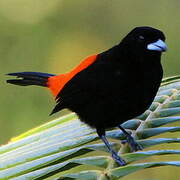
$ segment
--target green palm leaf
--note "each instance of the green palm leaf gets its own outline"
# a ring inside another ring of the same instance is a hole
[[[145,113],[138,117],[123,124],[123,127],[130,131],[137,140],[144,148],[144,150],[138,152],[130,153],[129,148],[126,144],[121,145],[120,140],[124,139],[122,132],[117,129],[107,131],[107,137],[111,139],[113,148],[117,150],[126,161],[127,165],[119,168],[107,152],[106,146],[98,139],[95,131],[79,121],[74,113],[68,115],[54,120],[31,130],[14,138],[6,145],[0,147],[0,179],[52,179],[82,179],[93,180],[98,179],[102,180],[107,179],[117,179],[143,169],[162,166],[180,166],[180,161],[150,162],[142,163],[141,161],[152,156],[161,156],[171,154],[180,154],[180,150],[169,149],[153,150],[146,150],[146,148],[165,143],[180,143],[180,138],[164,137],[153,137],[162,133],[171,132],[180,132],[180,127],[169,125],[172,125],[180,120],[180,76],[177,76],[164,79],[157,95],[152,105]]]

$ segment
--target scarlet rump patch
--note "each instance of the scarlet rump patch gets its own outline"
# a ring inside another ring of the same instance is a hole
[[[47,86],[50,90],[54,97],[55,95],[55,98],[58,94],[69,80],[71,79],[78,73],[93,63],[96,59],[97,55],[91,55],[93,56],[88,57],[84,60],[77,66],[74,68],[69,72],[55,76],[53,76],[48,78]]]

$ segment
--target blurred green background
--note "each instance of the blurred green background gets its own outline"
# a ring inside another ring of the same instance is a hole
[[[19,87],[8,84],[4,81],[8,78],[4,75],[10,72],[27,71],[35,71],[53,73],[64,73],[80,62],[86,56],[97,53],[109,48],[119,42],[123,36],[136,26],[152,26],[160,29],[166,34],[168,47],[169,51],[163,55],[162,60],[164,71],[164,77],[179,74],[180,74],[180,50],[180,1],[176,0],[139,1],[128,0],[124,1],[120,0],[63,0],[33,0],[29,1],[21,0],[0,0],[0,59],[1,79],[0,83],[1,89],[0,114],[1,112],[0,125],[0,144],[4,144],[13,136],[15,136],[29,129],[46,122],[54,118],[48,116],[54,104],[52,97],[46,89],[31,87]],[[59,116],[67,112],[63,111],[58,114]],[[155,175],[153,180],[158,179]],[[159,174],[155,171],[154,174]],[[138,179],[142,176],[137,177]]]

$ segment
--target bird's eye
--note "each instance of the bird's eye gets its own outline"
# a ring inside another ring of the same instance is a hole
[[[145,39],[144,36],[140,35],[139,38],[140,40],[144,40]]]

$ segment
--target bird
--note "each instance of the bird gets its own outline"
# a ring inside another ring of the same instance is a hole
[[[161,63],[161,54],[167,50],[167,46],[165,42],[165,35],[161,30],[147,26],[140,26],[133,29],[118,43],[113,47],[98,54],[91,55],[80,62],[81,63],[68,72],[63,74],[58,75],[38,72],[28,72],[30,71],[12,73],[6,74],[10,76],[15,76],[15,79],[8,79],[7,83],[23,86],[35,85],[40,86],[47,87],[55,98],[56,104],[50,115],[51,115],[66,108],[76,113],[80,120],[96,130],[98,136],[104,143],[117,165],[122,166],[126,165],[125,160],[119,156],[117,152],[114,151],[106,137],[106,131],[107,129],[116,127],[120,129],[126,137],[126,141],[130,147],[131,151],[142,150],[142,146],[138,144],[131,134],[121,126],[121,124],[140,115],[148,109],[152,103],[155,97],[161,82],[163,75],[163,69]]]

